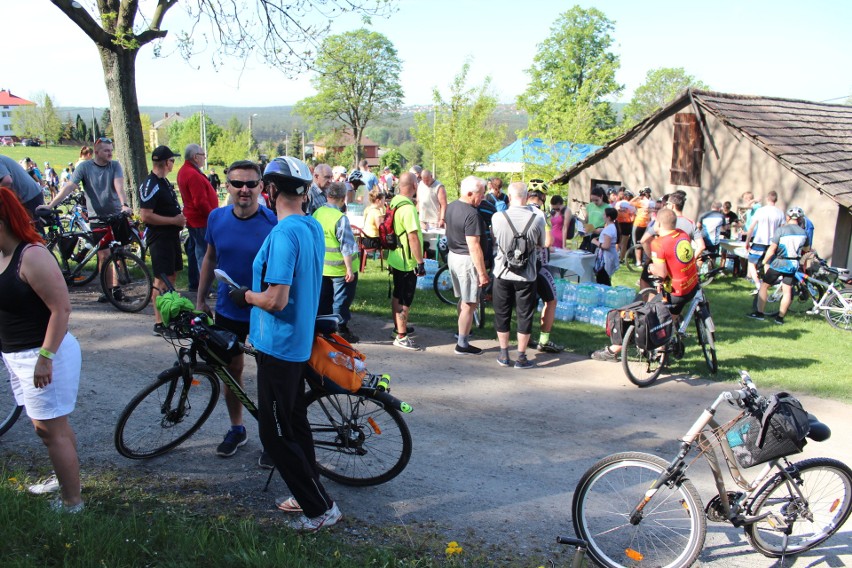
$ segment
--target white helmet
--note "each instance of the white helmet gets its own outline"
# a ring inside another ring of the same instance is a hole
[[[312,181],[313,177],[307,165],[302,161],[296,158],[288,156],[282,156],[273,159],[265,168],[262,180],[266,183],[274,183],[277,189],[286,193],[298,195],[302,195],[306,193]]]

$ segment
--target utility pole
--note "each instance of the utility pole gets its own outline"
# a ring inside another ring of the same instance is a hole
[[[201,146],[204,151],[205,155],[205,162],[204,169],[206,172],[208,165],[208,153],[206,131],[206,124],[204,108],[202,103],[201,107],[200,118],[200,130]]]
[[[95,111],[93,106],[91,110],[92,112],[92,141],[93,147],[96,142],[95,118]]]

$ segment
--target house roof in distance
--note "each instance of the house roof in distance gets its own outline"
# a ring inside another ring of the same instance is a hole
[[[730,130],[735,137],[747,139],[804,181],[842,206],[852,209],[852,106],[771,97],[751,96],[687,89],[673,101],[556,178],[554,182],[565,183],[581,171],[604,158],[618,146],[647,130],[688,104],[702,113],[710,113]],[[715,152],[712,139],[706,141]]]
[[[35,105],[36,103],[22,98],[12,94],[10,90],[2,89],[4,90],[0,90],[0,106],[12,106],[31,105]]]

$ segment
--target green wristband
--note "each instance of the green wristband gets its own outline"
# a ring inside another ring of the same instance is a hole
[[[55,353],[51,352],[43,347],[39,349],[39,355],[45,358],[50,360],[54,359]]]

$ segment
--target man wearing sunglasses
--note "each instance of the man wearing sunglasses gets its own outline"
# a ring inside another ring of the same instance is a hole
[[[178,172],[177,179],[178,187],[183,204],[183,209],[193,246],[194,258],[188,258],[188,262],[195,261],[200,269],[207,247],[205,237],[208,215],[219,206],[218,195],[202,169],[205,165],[206,155],[203,149],[197,144],[188,144],[184,152],[184,163]]]
[[[242,160],[233,163],[227,170],[226,187],[233,203],[213,210],[208,217],[206,235],[207,249],[201,266],[196,304],[197,309],[212,313],[206,302],[214,277],[214,268],[222,269],[237,283],[248,286],[252,281],[252,263],[266,238],[277,223],[276,213],[258,203],[259,196],[264,187],[259,165],[252,161]],[[236,334],[241,342],[245,342],[249,331],[250,307],[239,307],[229,298],[227,285],[220,281],[217,290],[215,313],[215,324]],[[222,457],[232,457],[239,447],[247,443],[247,436],[243,421],[242,405],[226,386],[225,399],[231,423],[231,427],[222,442],[217,448],[217,454]],[[227,368],[241,386],[245,358],[241,353],[233,357]],[[262,455],[260,464],[263,468],[273,464]]]

